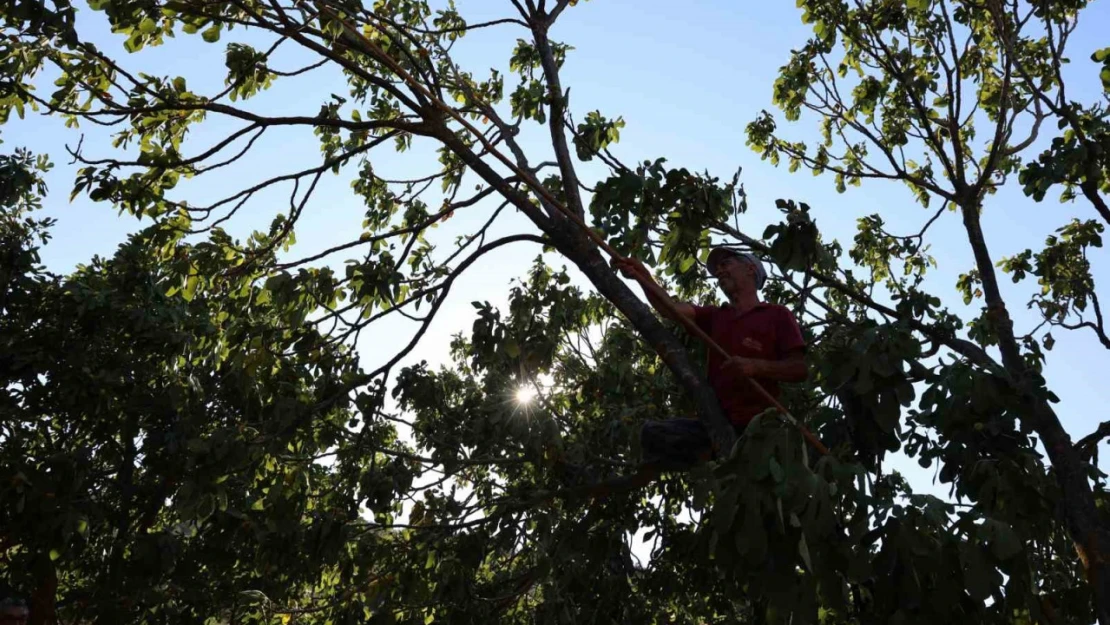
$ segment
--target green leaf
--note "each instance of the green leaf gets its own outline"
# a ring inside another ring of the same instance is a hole
[[[697,259],[693,256],[685,256],[682,260],[679,265],[679,272],[684,273],[688,271],[695,263]]]
[[[1022,551],[1023,547],[1021,542],[1016,533],[1007,523],[992,520],[987,522],[987,526],[990,528],[992,537],[991,542],[991,548],[994,555],[1000,560],[1005,561],[1010,559]]]
[[[964,543],[959,546],[959,553],[964,585],[972,597],[979,601],[986,600],[990,595],[990,583],[988,567],[978,547],[970,543]]]
[[[728,532],[732,526],[738,506],[737,502],[742,486],[740,483],[735,483],[719,498],[715,505],[714,514],[714,523],[717,531],[723,533]]]
[[[752,561],[760,561],[765,557],[767,546],[767,539],[766,530],[758,503],[745,506],[743,528],[736,533],[737,546],[740,551],[748,556]]]
[[[187,301],[192,301],[195,295],[199,279],[195,273],[188,276],[185,287],[182,291],[182,297]]]
[[[798,552],[805,564],[807,570],[812,574],[814,571],[804,531],[802,532],[798,543]]]
[[[216,501],[212,494],[205,494],[202,498],[199,506],[197,510],[197,519],[201,521],[208,519],[215,511],[216,507]]]
[[[49,552],[49,557],[51,561],[57,561],[61,556],[61,552],[56,549],[51,549]]]
[[[781,483],[784,478],[784,472],[782,467],[775,457],[771,457],[769,460],[769,470],[771,475],[776,483]]]

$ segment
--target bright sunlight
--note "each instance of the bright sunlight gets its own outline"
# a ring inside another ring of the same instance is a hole
[[[515,398],[518,404],[528,404],[536,397],[536,389],[531,385],[522,385],[517,390],[515,394]]]

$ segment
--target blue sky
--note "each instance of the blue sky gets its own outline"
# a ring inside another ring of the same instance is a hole
[[[634,2],[630,0],[592,0],[567,10],[550,36],[574,46],[561,76],[577,120],[593,109],[627,121],[616,153],[627,163],[665,156],[671,164],[728,178],[741,166],[751,208],[740,226],[756,236],[778,216],[773,200],[785,197],[809,203],[825,236],[849,246],[858,216],[881,212],[894,232],[915,232],[929,215],[896,183],[871,182],[837,195],[832,179],[770,166],[745,146],[744,127],[763,109],[771,110],[771,86],[792,47],[803,45],[808,33],[793,2]],[[108,255],[139,223],[83,198],[68,202],[75,170],[63,148],[77,143],[78,135],[55,120],[32,116],[2,128],[3,150],[23,146],[54,156],[47,212],[60,220],[43,259],[52,270],[66,272],[95,254]],[[1063,399],[1057,411],[1075,439],[1086,434],[1104,419],[1110,393],[1099,371],[1110,362],[1107,352],[1087,333],[1057,331],[1047,373],[1051,387]],[[247,41],[241,30],[225,35],[218,44],[205,44],[197,37],[184,37],[128,57],[120,39],[108,35],[102,16],[82,8],[78,20],[86,37],[111,54],[126,56],[125,66],[151,74],[186,77],[192,90],[212,93],[222,88],[224,47],[228,41]],[[532,244],[519,244],[487,256],[457,282],[451,298],[417,350],[406,361],[444,362],[450,335],[470,328],[473,299],[503,303],[511,279],[520,275],[540,251]],[[1087,204],[1059,205],[1051,198],[1037,205],[1012,185],[988,201],[983,220],[994,259],[1043,244],[1044,237],[1073,217],[1095,218]],[[320,153],[310,130],[267,132],[252,160],[212,176],[182,184],[177,197],[197,205],[227,194],[251,182],[315,164]],[[353,170],[325,179],[301,223],[294,255],[301,256],[357,237],[363,209],[348,187]],[[241,106],[266,113],[314,114],[331,93],[347,93],[337,72],[327,71],[278,82],[268,93]],[[956,312],[967,311],[954,288],[957,275],[974,267],[958,216],[948,212],[932,231],[932,251],[940,264],[927,283]],[[1090,103],[1101,91],[1090,53],[1106,43],[1095,25],[1110,23],[1110,6],[1095,2],[1071,40],[1070,97]],[[514,40],[527,34],[513,26],[473,34],[457,46],[456,57],[464,68],[480,75],[493,66],[506,75]],[[414,326],[402,319],[375,326],[361,336],[359,349],[371,367],[405,343]],[[287,212],[287,189],[260,197],[228,224],[234,235],[243,236],[255,228],[265,228],[275,211]],[[427,146],[419,145],[408,155],[382,151],[374,161],[382,175],[404,177],[430,174]],[[454,236],[484,221],[494,206],[488,203],[460,212],[430,237],[446,249]],[[1002,280],[1019,333],[1036,324],[1024,307],[1032,286]],[[512,14],[509,2],[461,0],[457,8],[471,22]],[[214,117],[190,135],[192,152],[212,144],[238,124]],[[533,128],[521,140],[535,163],[547,159],[545,129]],[[104,131],[85,125],[85,149],[91,158],[109,153]],[[784,129],[789,137],[815,142],[817,124],[805,119]],[[944,492],[926,484],[932,473],[896,460],[921,490]],[[507,212],[496,233],[533,231],[529,222]],[[292,70],[309,57],[289,49],[278,54],[272,66]],[[1104,251],[1093,254],[1097,280],[1110,281]],[[602,173],[595,165],[579,171],[587,183]],[[39,91],[48,95],[51,86],[45,81]],[[515,83],[506,76],[507,93]]]

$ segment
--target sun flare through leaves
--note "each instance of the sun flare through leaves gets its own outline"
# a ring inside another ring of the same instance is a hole
[[[530,385],[523,385],[518,387],[514,395],[516,402],[521,405],[527,405],[532,403],[536,397],[537,393],[534,387]]]

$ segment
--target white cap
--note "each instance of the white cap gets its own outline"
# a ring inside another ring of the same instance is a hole
[[[715,265],[726,257],[736,257],[754,266],[756,270],[756,288],[761,289],[766,280],[767,275],[764,266],[757,256],[753,254],[726,247],[716,247],[710,253],[707,259],[707,267],[712,274]]]

